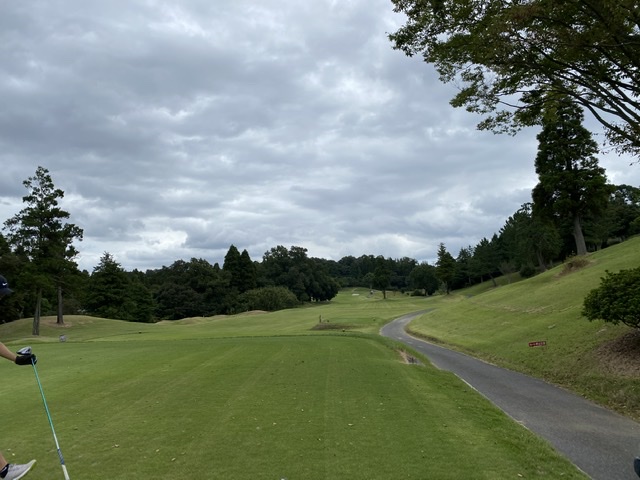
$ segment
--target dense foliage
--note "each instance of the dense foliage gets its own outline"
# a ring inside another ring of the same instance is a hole
[[[582,314],[591,321],[600,319],[615,324],[622,323],[635,328],[640,328],[640,268],[622,270],[618,273],[606,272],[606,276],[602,278],[600,286],[592,291],[585,297]]]
[[[534,214],[552,221],[565,221],[572,225],[577,255],[587,254],[587,248],[582,227],[583,219],[592,214],[598,215],[606,206],[611,187],[607,183],[604,169],[600,167],[596,155],[598,148],[589,131],[583,127],[583,112],[571,99],[563,98],[547,104],[542,121],[543,127],[538,136],[539,145],[535,165],[539,180],[532,193]]]
[[[55,188],[53,181],[47,169],[38,167],[34,176],[28,178],[22,183],[28,192],[22,199],[25,206],[21,211],[3,223],[8,232],[7,241],[13,248],[13,253],[22,260],[22,277],[27,279],[34,308],[33,335],[39,335],[39,322],[44,293],[53,289],[57,292],[58,316],[58,323],[63,323],[62,310],[62,289],[68,285],[77,270],[77,266],[73,260],[78,252],[72,242],[83,239],[83,230],[74,224],[64,222],[70,217],[69,213],[59,207],[58,200],[64,197],[64,192],[60,189]]]
[[[80,271],[72,258],[77,252],[70,240],[80,238],[82,230],[74,225],[61,223],[69,214],[58,208],[56,199],[63,195],[43,168],[27,183],[43,195],[46,202],[34,202],[32,196],[25,197],[26,209],[5,224],[8,236],[0,235],[0,273],[7,277],[15,293],[3,299],[0,311],[0,321],[5,322],[37,314],[37,289],[41,290],[40,309],[44,315],[80,313],[138,322],[148,322],[243,312],[249,310],[275,310],[305,303],[331,301],[341,288],[360,287],[418,295],[431,295],[438,291],[446,292],[518,272],[523,276],[530,276],[552,264],[576,253],[572,224],[559,217],[549,218],[534,215],[532,204],[525,204],[508,219],[500,231],[472,246],[461,248],[457,256],[448,251],[444,243],[439,244],[434,265],[407,257],[396,259],[373,255],[347,256],[335,261],[309,257],[306,248],[277,246],[264,253],[260,261],[251,259],[248,252],[231,245],[221,266],[204,259],[177,260],[170,265],[145,271],[125,271],[111,252],[105,252],[92,272]],[[609,186],[603,204],[581,220],[588,248],[591,252],[640,232],[640,189],[627,185]],[[39,229],[31,230],[18,227],[31,225],[30,215],[36,207],[42,209],[40,218],[48,220]]]
[[[107,318],[144,322],[150,322],[153,317],[153,299],[150,290],[144,285],[141,276],[134,274],[128,274],[115,260],[109,253],[105,253],[101,258],[99,265],[94,268],[92,275],[88,278],[86,293],[84,297],[83,307],[94,315]]]
[[[443,81],[461,85],[460,91],[450,103],[487,116],[479,127],[503,131],[512,131],[524,125],[538,124],[546,101],[557,96],[568,96],[588,110],[604,126],[609,142],[625,152],[640,156],[640,11],[635,0],[519,0],[506,2],[501,0],[392,0],[396,11],[406,15],[406,24],[389,36],[395,47],[408,55],[420,55],[437,69]]]
[[[298,306],[299,302],[296,296],[288,288],[281,286],[273,286],[253,289],[243,293],[240,298],[240,302],[245,306],[245,310],[251,311],[255,310],[274,311],[291,308]]]

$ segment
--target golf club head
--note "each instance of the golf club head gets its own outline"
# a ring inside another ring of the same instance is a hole
[[[17,354],[20,355],[28,355],[32,354],[32,350],[31,346],[26,346],[17,351]]]

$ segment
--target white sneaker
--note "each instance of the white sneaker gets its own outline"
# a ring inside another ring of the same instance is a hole
[[[6,475],[3,480],[17,480],[25,476],[33,466],[36,462],[36,460],[33,460],[27,464],[20,465],[14,464],[10,464]]]

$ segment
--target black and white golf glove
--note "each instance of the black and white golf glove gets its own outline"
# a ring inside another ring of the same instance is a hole
[[[34,364],[34,366],[37,362],[37,360],[36,355],[29,353],[31,354],[18,354],[16,358],[15,363],[18,365],[30,365]]]

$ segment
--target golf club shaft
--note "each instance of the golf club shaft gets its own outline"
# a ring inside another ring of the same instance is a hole
[[[32,364],[37,382],[39,387],[45,409],[52,432],[60,461],[63,471],[65,480],[70,480],[59,444],[57,437],[48,407],[43,390],[37,371],[35,364],[32,359]]]

